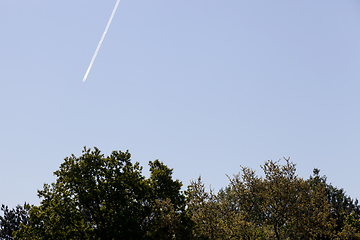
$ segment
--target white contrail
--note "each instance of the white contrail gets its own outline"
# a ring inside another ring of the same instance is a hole
[[[114,8],[110,18],[108,22],[104,32],[98,45],[93,56],[89,66],[83,79],[83,82],[85,82],[89,73],[91,69],[98,52],[101,46],[107,32],[114,16],[118,6],[120,2],[120,0],[117,0],[116,4]]]

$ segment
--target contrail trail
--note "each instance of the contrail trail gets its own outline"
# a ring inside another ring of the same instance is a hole
[[[120,2],[120,0],[117,0],[116,4],[113,10],[111,15],[104,32],[98,45],[93,56],[89,66],[83,79],[83,82],[85,82],[89,73],[91,69],[95,59],[101,46],[104,39],[111,23],[116,11],[118,6]]]

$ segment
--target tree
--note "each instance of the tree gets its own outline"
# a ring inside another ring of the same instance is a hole
[[[163,216],[163,212],[168,213],[169,208],[165,208],[160,204],[165,203],[170,209],[171,219],[178,219],[170,224],[171,228],[162,228],[164,239],[177,239],[188,231],[186,226],[189,219],[186,214],[185,205],[185,199],[180,190],[181,182],[172,180],[172,170],[158,160],[149,163],[151,174],[150,179],[146,179],[142,174],[142,168],[138,163],[132,164],[130,158],[131,156],[129,152],[114,151],[110,156],[106,157],[97,148],[93,150],[84,148],[82,156],[78,157],[73,155],[65,159],[58,170],[54,173],[58,180],[50,185],[45,184],[43,190],[37,192],[42,200],[40,206],[34,207],[30,210],[30,225],[19,230],[15,235],[16,239],[155,239],[157,230],[162,227],[153,224]]]
[[[316,168],[313,170],[313,174],[307,181],[312,188],[315,185],[322,185],[326,192],[327,197],[327,201],[330,206],[328,218],[334,223],[333,230],[333,235],[337,236],[341,239],[360,239],[360,207],[357,198],[355,201],[350,197],[346,195],[344,189],[339,189],[335,187],[331,184],[327,182],[327,176],[320,176],[320,170]]]
[[[286,163],[280,166],[279,161],[268,161],[261,167],[264,172],[264,177],[257,176],[253,170],[241,166],[241,172],[231,177],[229,186],[216,194],[205,192],[203,184],[199,181],[191,184],[189,190],[189,208],[193,214],[193,219],[196,224],[195,233],[197,233],[200,239],[321,239],[325,236],[330,236],[333,224],[329,217],[330,211],[330,205],[327,201],[327,194],[325,188],[320,184],[310,185],[307,181],[295,175],[296,165],[285,158]]]
[[[193,181],[192,180],[187,192],[188,196],[188,207],[192,214],[192,220],[196,223],[196,227],[193,233],[195,239],[221,239],[223,236],[222,220],[219,218],[220,214],[220,205],[216,196],[211,189],[209,193],[205,192],[205,187],[201,180],[200,176],[197,181]]]
[[[151,177],[150,175],[149,183],[151,191],[151,196],[152,210],[150,220],[148,225],[147,238],[154,239],[188,239],[191,237],[193,224],[189,212],[186,208],[187,203],[185,195],[180,191],[182,184],[179,180],[173,181],[172,176],[173,169],[170,169],[162,163],[157,160],[153,162],[149,162]]]
[[[21,228],[21,224],[25,225],[26,227],[29,223],[29,217],[28,212],[30,208],[30,206],[29,205],[25,203],[24,206],[18,205],[13,209],[9,210],[8,206],[2,205],[1,210],[2,212],[3,210],[3,216],[0,216],[0,239],[13,239],[13,233]]]
[[[194,239],[212,240],[229,239],[259,239],[260,236],[263,229],[256,229],[254,223],[246,220],[244,215],[239,211],[233,203],[233,200],[229,194],[230,187],[220,190],[216,195],[212,189],[208,192],[206,192],[204,184],[200,177],[195,181],[192,180],[187,192],[188,196],[188,207],[192,214],[192,218],[196,225],[193,234]]]

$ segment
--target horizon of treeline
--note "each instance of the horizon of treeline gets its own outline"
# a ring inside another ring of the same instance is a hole
[[[207,190],[201,177],[190,183],[186,190],[182,190],[182,181],[172,179],[173,170],[158,160],[150,161],[150,178],[145,178],[142,173],[142,168],[138,162],[132,162],[130,152],[114,151],[107,157],[96,147],[92,150],[85,147],[81,156],[72,155],[64,159],[58,170],[54,172],[56,182],[44,185],[42,190],[38,190],[38,195],[42,202],[37,206],[28,204],[18,205],[14,209],[2,204],[0,218],[0,239],[155,239],[272,239],[360,239],[360,207],[358,200],[346,195],[344,189],[335,187],[327,181],[326,176],[320,174],[320,170],[315,168],[312,176],[306,179],[296,176],[296,164],[285,158],[277,161],[268,160],[261,167],[264,175],[258,176],[253,169],[241,165],[239,173],[229,177],[229,184],[216,192],[211,189]]]

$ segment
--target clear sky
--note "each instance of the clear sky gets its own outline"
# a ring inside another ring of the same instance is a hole
[[[0,0],[0,158],[1,164],[0,185],[1,203],[12,207],[25,201],[35,204],[40,203],[35,192],[45,184],[55,181],[53,174],[66,157],[72,154],[79,156],[84,146],[100,148],[106,156],[114,150],[130,150],[133,161],[139,161],[144,167],[144,174],[148,176],[147,161],[159,159],[174,170],[174,177],[179,179],[186,185],[201,174],[206,185],[218,189],[229,184],[226,175],[238,174],[240,165],[252,167],[260,174],[260,165],[269,159],[276,160],[287,156],[297,164],[298,175],[308,179],[314,167],[319,168],[332,184],[345,190],[353,198],[360,198],[360,1],[314,0],[275,1],[207,0],[150,0],[136,1],[122,0],[86,82],[82,80],[112,11],[116,1],[74,0],[53,1],[43,0]]]

